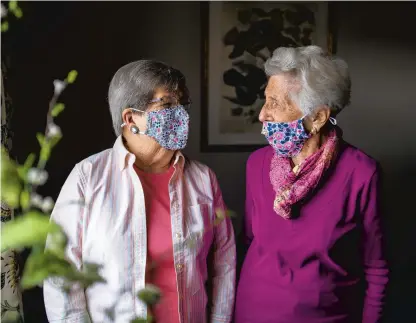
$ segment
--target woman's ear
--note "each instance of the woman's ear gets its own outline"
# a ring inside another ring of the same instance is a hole
[[[312,128],[313,128],[317,129],[314,131],[319,132],[322,128],[325,124],[326,124],[330,117],[331,113],[330,108],[326,106],[325,106],[321,108],[315,113],[313,120],[313,123]]]
[[[133,118],[133,114],[131,110],[132,109],[124,109],[122,113],[122,123],[126,125],[128,125],[132,123],[134,123]]]

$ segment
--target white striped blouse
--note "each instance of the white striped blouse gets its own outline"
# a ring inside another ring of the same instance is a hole
[[[82,161],[75,166],[63,186],[50,218],[63,227],[69,238],[67,258],[81,269],[85,263],[92,262],[103,265],[101,272],[107,283],[97,283],[86,290],[74,285],[68,294],[62,290],[62,280],[49,278],[44,284],[44,298],[48,320],[52,322],[129,322],[135,317],[147,317],[147,307],[136,296],[145,285],[147,242],[144,194],[139,178],[133,168],[135,157],[123,145],[122,138],[118,137],[112,149],[105,150]],[[215,174],[207,166],[186,159],[179,151],[175,156],[174,166],[175,170],[169,184],[174,261],[176,270],[179,300],[178,309],[182,323],[231,322],[235,293],[235,274],[236,256],[234,234],[231,222],[228,218],[214,227],[216,209],[226,210]],[[207,291],[205,287],[207,280],[211,281],[212,290]],[[113,318],[106,314],[109,308],[114,308]],[[208,291],[212,296],[212,303],[208,304]],[[185,243],[191,238],[193,242],[191,246]],[[75,201],[84,201],[84,203],[72,203]]]

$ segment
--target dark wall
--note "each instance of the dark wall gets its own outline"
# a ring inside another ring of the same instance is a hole
[[[249,153],[200,153],[200,119],[199,103],[200,91],[200,46],[199,3],[195,2],[23,2],[24,17],[21,21],[12,23],[10,32],[2,39],[2,52],[10,55],[11,64],[6,85],[13,100],[14,112],[12,124],[14,129],[13,152],[21,162],[29,152],[38,150],[35,133],[44,129],[48,101],[53,91],[52,80],[58,78],[64,78],[69,70],[77,69],[80,75],[76,83],[65,91],[62,100],[68,107],[57,121],[65,136],[53,155],[48,167],[51,178],[44,190],[45,194],[56,198],[60,188],[74,164],[89,155],[110,147],[115,139],[106,102],[108,84],[114,72],[125,63],[142,58],[154,58],[168,62],[183,71],[187,77],[194,104],[191,114],[192,135],[186,152],[191,156],[211,166],[217,174],[228,206],[242,216],[244,207],[245,162]],[[334,2],[338,34],[338,54],[349,62],[353,81],[352,104],[340,116],[339,121],[347,140],[381,161],[385,173],[387,244],[392,267],[391,288],[387,311],[387,322],[395,323],[416,321],[416,317],[413,313],[416,264],[414,230],[416,223],[414,205],[416,170],[416,110],[414,106],[416,101],[416,39],[413,26],[416,3]],[[45,322],[40,289],[25,292],[24,303],[27,322]],[[241,231],[241,218],[235,224],[236,233]]]
[[[414,19],[413,15],[416,11],[416,3],[367,2],[363,3],[338,3],[339,53],[349,63],[352,76],[352,104],[340,118],[347,139],[369,153],[380,161],[384,170],[384,203],[386,207],[386,239],[392,270],[387,312],[387,321],[392,323],[401,322],[416,322],[414,289],[416,289],[416,256],[414,252],[416,245],[414,230],[416,226],[416,214],[414,200],[416,191],[414,183],[416,176],[416,129],[414,125],[416,118],[415,102],[416,98],[416,35],[412,26]]]

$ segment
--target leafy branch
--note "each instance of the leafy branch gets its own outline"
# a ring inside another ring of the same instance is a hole
[[[2,226],[1,243],[1,252],[10,249],[20,250],[24,248],[32,248],[24,268],[20,286],[24,289],[31,288],[40,284],[48,277],[63,277],[68,283],[79,283],[85,287],[104,280],[99,273],[99,266],[95,264],[85,264],[84,269],[80,271],[64,257],[68,239],[61,227],[48,219],[55,203],[51,197],[44,198],[36,192],[38,187],[44,185],[49,177],[45,169],[53,149],[63,136],[60,128],[54,121],[65,109],[64,104],[59,102],[59,98],[64,89],[75,82],[78,72],[72,69],[64,80],[57,80],[53,82],[54,92],[49,104],[47,115],[45,132],[36,134],[40,147],[39,155],[36,168],[34,165],[37,157],[35,153],[29,154],[24,163],[20,164],[11,159],[5,147],[1,146],[1,199],[11,208],[20,210],[20,215],[13,221],[6,223]],[[10,1],[7,9],[1,4],[2,32],[6,32],[10,28],[6,19],[11,12],[16,18],[21,18],[23,14],[16,1]],[[47,250],[45,250],[47,236],[50,240]]]
[[[1,24],[1,32],[6,32],[9,28],[9,23],[7,19],[6,19],[11,12],[15,18],[19,19],[23,17],[23,13],[21,9],[18,5],[17,1],[10,1],[8,4],[8,10],[2,3],[0,8],[1,18],[3,20]]]
[[[87,286],[93,282],[102,280],[98,274],[98,267],[91,271],[82,273],[76,270],[72,264],[64,258],[67,238],[62,229],[55,223],[49,220],[49,214],[55,204],[50,196],[45,198],[36,193],[37,188],[45,184],[48,178],[48,174],[45,170],[46,164],[50,157],[52,150],[63,136],[60,129],[55,123],[55,119],[64,109],[64,105],[58,102],[59,97],[65,87],[76,81],[77,71],[71,71],[64,81],[54,80],[54,94],[50,102],[47,117],[47,126],[44,134],[38,133],[37,137],[40,145],[40,151],[37,166],[33,167],[37,155],[31,152],[22,166],[11,160],[5,148],[2,146],[1,155],[2,162],[1,173],[1,182],[2,186],[1,199],[11,207],[16,209],[20,209],[22,214],[14,221],[5,224],[2,230],[1,245],[1,250],[13,249],[32,248],[24,269],[21,283],[23,288],[30,288],[39,284],[49,276],[63,276],[70,280],[79,282]],[[51,247],[44,251],[47,235],[51,236]]]

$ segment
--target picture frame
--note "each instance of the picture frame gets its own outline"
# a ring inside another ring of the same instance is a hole
[[[268,81],[263,70],[263,64],[276,48],[282,46],[287,47],[304,46],[313,43],[324,48],[333,55],[336,51],[334,20],[333,10],[330,2],[262,2],[258,1],[238,2],[219,2],[201,2],[201,142],[201,152],[249,152],[265,146],[267,142],[261,132],[261,124],[258,120],[258,114],[264,102],[264,89]]]

